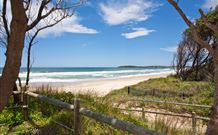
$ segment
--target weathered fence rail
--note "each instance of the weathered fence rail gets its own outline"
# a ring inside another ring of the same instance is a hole
[[[132,109],[118,108],[118,109],[126,111],[140,112],[145,113],[151,113],[165,115],[174,116],[188,118],[193,118],[193,116],[195,112],[192,113],[192,115],[188,115],[175,113],[161,112],[156,111],[142,110],[136,109]],[[210,119],[207,117],[203,117],[195,116],[195,119],[208,120]]]
[[[51,98],[41,95],[31,92],[26,92],[27,95],[38,99],[41,101],[47,102],[48,103],[62,108],[67,109],[73,110],[74,109],[74,105],[72,105],[68,103],[66,103],[62,101],[57,99]]]
[[[127,131],[136,135],[157,135],[158,133],[151,130],[145,129],[144,127],[140,126],[136,126],[136,125],[126,121],[124,121],[114,118],[94,112],[84,108],[81,108],[80,111],[80,113],[86,116],[94,119],[100,122],[108,124],[118,129],[120,129],[124,131]]]
[[[128,94],[130,94],[138,96],[143,96],[148,95],[155,96],[164,97],[168,96],[166,97],[178,96],[184,98],[189,97],[195,95],[191,92],[187,91],[180,92],[172,91],[165,91],[156,89],[146,90],[137,90],[131,87],[128,87]]]
[[[197,120],[196,122],[197,118],[199,120],[204,120],[208,121],[211,119],[207,117],[203,117],[197,116],[195,112],[191,112],[193,113],[190,115],[180,114],[176,113],[162,112],[146,110],[145,111],[144,106],[138,106],[136,107],[141,107],[141,109],[134,109],[118,108],[119,109],[124,111],[135,112],[141,112],[142,114],[142,118],[146,117],[145,116],[145,113],[150,113],[163,115],[174,116],[178,117],[191,118],[192,120],[192,125],[193,131],[195,134],[196,130],[196,126]],[[167,104],[183,106],[188,106],[202,108],[211,109],[212,106],[207,105],[193,104],[183,103],[171,102],[155,100],[146,100],[140,99],[142,100],[138,99],[132,99],[130,100],[123,100],[122,102],[126,101],[127,102],[138,102],[136,103],[143,102],[153,103],[162,104]]]
[[[121,120],[108,116],[95,112],[85,108],[80,108],[80,100],[75,98],[74,101],[74,105],[67,103],[57,99],[46,97],[46,96],[34,93],[34,92],[27,91],[22,93],[17,92],[13,94],[23,94],[23,97],[27,98],[27,96],[29,96],[37,99],[41,101],[46,102],[55,106],[57,106],[66,109],[75,111],[74,112],[74,129],[70,129],[72,132],[73,130],[75,135],[80,135],[82,130],[80,126],[81,126],[80,119],[81,115],[91,118],[102,123],[108,124],[109,125],[113,127],[124,131],[128,131],[130,133],[140,135],[160,135],[160,133],[144,128],[144,127],[133,124],[133,123]],[[27,109],[24,109],[24,115],[28,115]],[[68,129],[70,128],[68,127],[67,127],[62,124],[59,126],[63,126]],[[28,105],[25,106],[28,108]],[[57,124],[61,124],[59,123],[57,122]]]
[[[164,104],[169,104],[182,106],[186,106],[197,107],[210,109],[212,106],[207,105],[193,104],[185,103],[171,102],[156,100],[144,100],[134,99],[130,99],[132,100],[125,100],[128,101],[145,102],[155,103]]]

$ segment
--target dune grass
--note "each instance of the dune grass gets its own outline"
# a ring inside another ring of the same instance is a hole
[[[189,129],[181,129],[174,126],[170,123],[160,117],[160,118],[155,119],[154,123],[150,123],[147,119],[142,119],[140,115],[134,115],[130,113],[125,113],[114,107],[119,107],[119,105],[127,105],[125,101],[133,98],[142,99],[150,99],[172,101],[177,102],[181,102],[202,104],[206,104],[211,105],[213,101],[213,85],[208,82],[192,82],[188,81],[184,82],[176,78],[172,77],[165,78],[153,79],[140,83],[131,87],[139,91],[148,90],[153,88],[165,91],[188,91],[194,93],[193,96],[184,99],[180,97],[149,96],[151,95],[141,96],[137,95],[127,94],[127,88],[122,89],[113,91],[104,97],[98,97],[94,95],[87,94],[83,95],[74,95],[70,93],[62,92],[56,92],[49,87],[43,87],[38,89],[38,93],[67,102],[73,104],[74,97],[79,97],[81,100],[81,106],[103,114],[123,120],[132,122],[132,123],[143,126],[147,128],[171,135],[190,135],[194,133]],[[13,103],[11,99],[9,107],[1,112],[0,117],[0,134],[43,134],[47,135],[58,134],[71,134],[71,132],[61,127],[54,123],[54,121],[57,121],[72,128],[73,126],[73,112],[62,109],[36,100],[37,99],[29,98],[30,116],[30,121],[24,121],[23,118],[22,111],[20,108],[12,109]],[[120,135],[129,134],[129,133],[118,130],[110,126],[95,121],[95,120],[82,116],[82,134],[89,135]],[[156,108],[167,109],[172,112],[179,112],[179,113],[196,111],[198,115],[209,116],[210,114],[209,110],[189,107],[166,106],[162,105],[147,103],[132,103],[127,107],[131,107],[135,105],[142,105],[148,108]]]
[[[54,123],[54,120],[69,127],[73,129],[73,111],[65,110],[43,102],[37,100],[29,97],[29,107],[32,109],[29,111],[30,115],[30,121],[23,121],[22,111],[20,108],[16,109],[11,109],[12,105],[12,101],[10,104],[10,107],[6,108],[0,115],[0,133],[3,134],[42,134],[46,135],[61,134],[71,134],[73,133],[61,127]],[[109,104],[101,102],[101,98],[88,94],[84,95],[74,95],[70,93],[63,92],[59,93],[50,90],[50,88],[43,87],[38,93],[54,98],[59,99],[65,102],[73,104],[73,100],[75,96],[81,99],[81,106],[106,115],[123,120],[128,121],[141,126],[148,127],[146,122],[139,118],[135,117],[131,117],[122,113],[120,110],[114,108]],[[129,133],[116,129],[112,128],[112,127],[105,124],[100,123],[92,119],[83,116],[81,117],[82,125],[82,134],[93,135],[118,135],[129,134]]]
[[[163,78],[151,79],[147,81],[142,82],[138,84],[132,86],[130,87],[134,89],[134,91],[144,91],[149,90],[156,89],[160,91],[171,92],[187,92],[192,93],[192,95],[188,97],[182,98],[184,97],[174,96],[162,96],[158,95],[153,96],[150,94],[146,95],[142,95],[128,94],[127,91],[127,87],[114,91],[113,91],[106,96],[105,96],[104,100],[109,103],[111,102],[119,104],[124,102],[125,100],[134,99],[141,99],[154,100],[169,101],[183,103],[181,102],[193,104],[212,105],[213,103],[213,98],[214,88],[213,84],[209,82],[205,82],[201,81],[202,82],[192,81],[181,81],[180,79],[173,77],[166,77],[168,78]],[[210,109],[197,108],[193,107],[184,107],[172,105],[166,105],[150,103],[140,103],[148,107],[167,109],[173,112],[182,113],[187,113],[196,112],[198,115],[207,117],[210,116]]]

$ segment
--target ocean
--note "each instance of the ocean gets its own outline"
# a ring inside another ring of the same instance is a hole
[[[80,67],[78,68],[74,67],[72,68],[69,67],[65,68],[32,68],[30,76],[30,83],[39,82],[74,82],[87,80],[100,79],[112,79],[129,77],[138,76],[146,76],[157,75],[165,73],[174,73],[174,72],[173,68],[165,68],[161,67],[161,68],[156,67],[154,68],[150,67],[146,68],[126,68],[106,67]],[[22,82],[24,82],[26,77],[26,69],[22,67],[19,76],[21,78]],[[0,74],[2,71],[2,69],[0,69]]]

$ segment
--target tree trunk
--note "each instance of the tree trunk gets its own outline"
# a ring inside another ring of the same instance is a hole
[[[10,35],[8,39],[7,50],[6,55],[7,53],[5,65],[2,72],[2,76],[0,78],[0,111],[3,109],[8,102],[9,98],[12,94],[13,88],[19,73],[20,67],[21,65],[22,53],[24,45],[25,34],[27,26],[27,17],[25,13],[23,2],[23,0],[10,0],[11,3],[12,19],[10,27]]]
[[[31,43],[28,47],[27,58],[27,73],[26,82],[26,86],[30,85],[29,84],[29,79],[30,81],[29,77],[30,77],[31,63],[30,65],[31,59],[30,60],[31,56],[30,58],[31,54],[31,51],[32,45]]]
[[[213,55],[214,63],[214,81],[215,83],[214,104],[212,108],[212,114],[210,118],[210,121],[209,121],[206,133],[206,135],[218,135],[218,50],[217,48],[215,52],[214,50],[214,57]]]

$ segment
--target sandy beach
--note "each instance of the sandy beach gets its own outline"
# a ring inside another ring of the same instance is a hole
[[[64,82],[38,83],[32,83],[29,85],[33,88],[40,87],[43,85],[48,85],[52,88],[59,91],[71,92],[76,94],[80,93],[83,94],[87,93],[92,94],[94,94],[98,96],[104,96],[108,94],[110,92],[114,90],[123,88],[124,87],[134,85],[140,82],[145,81],[152,78],[156,78],[165,77],[169,75],[169,73],[165,73],[165,74],[154,75],[144,76],[138,76],[121,78],[111,79],[96,79],[83,81],[77,82]]]

